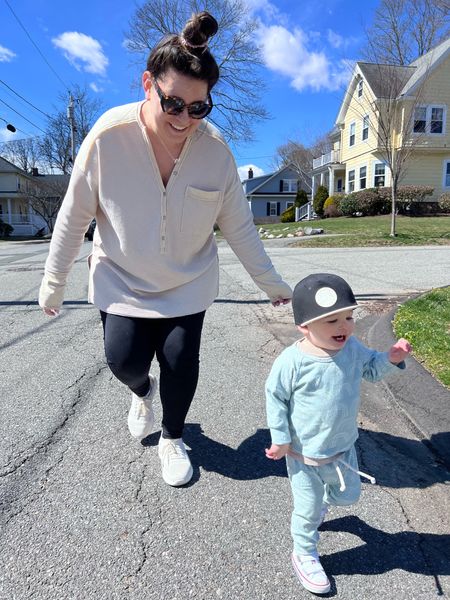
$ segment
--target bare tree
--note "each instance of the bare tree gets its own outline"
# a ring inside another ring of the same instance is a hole
[[[305,147],[302,143],[290,140],[288,142],[278,147],[276,156],[277,168],[291,164],[293,164],[298,172],[302,177],[306,185],[310,187],[310,180],[311,176],[313,155],[310,149]]]
[[[49,232],[53,232],[55,221],[69,183],[69,175],[47,175],[43,176],[39,176],[34,179],[34,185],[29,188],[28,196],[30,205],[34,212],[40,216],[44,220],[47,225]]]
[[[313,157],[318,157],[329,152],[333,149],[333,142],[331,138],[332,131],[330,131],[316,138],[310,147]]]
[[[1,154],[8,160],[26,172],[31,172],[32,169],[38,167],[41,156],[40,138],[26,138],[22,139],[5,142],[1,145]]]
[[[364,56],[371,62],[399,65],[407,65],[419,57],[423,55],[450,35],[450,13],[448,0],[381,0],[380,4],[375,13],[373,25],[367,32],[368,40]]]
[[[255,123],[268,117],[267,113],[260,101],[264,84],[257,71],[262,64],[261,53],[254,41],[257,25],[256,21],[249,18],[249,12],[243,0],[185,0],[147,0],[135,13],[129,24],[127,48],[138,55],[143,66],[149,52],[162,36],[171,33],[179,33],[192,13],[207,10],[215,17],[219,25],[219,30],[210,43],[210,48],[216,59],[220,69],[220,79],[213,91],[215,109],[208,118],[220,128],[226,139],[236,141],[250,141],[254,135],[252,129]]]
[[[64,173],[70,173],[72,169],[71,150],[71,131],[66,111],[68,98],[62,94],[59,98],[61,108],[55,110],[55,116],[50,119],[45,133],[41,140],[40,148],[43,161],[51,172],[56,169]],[[86,89],[75,85],[72,92],[75,100],[74,111],[76,148],[80,145],[92,126],[102,108],[102,103],[99,99],[91,97]]]

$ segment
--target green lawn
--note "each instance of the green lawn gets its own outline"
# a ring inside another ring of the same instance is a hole
[[[297,240],[293,237],[293,245],[315,247],[348,247],[398,245],[450,245],[450,216],[434,217],[412,217],[396,216],[396,238],[390,237],[390,214],[385,216],[350,218],[340,217],[300,223],[280,223],[257,226],[258,230],[261,226],[275,236],[281,235],[285,237],[301,228],[311,227],[324,229],[324,234],[337,234],[337,237],[324,237],[320,235],[302,238]]]
[[[445,385],[450,387],[450,287],[440,289],[436,289],[416,299],[407,302],[398,309],[393,324],[396,336],[405,338],[412,344],[414,356]]]

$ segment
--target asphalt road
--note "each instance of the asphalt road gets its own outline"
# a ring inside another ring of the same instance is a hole
[[[267,461],[262,450],[270,442],[265,424],[263,386],[274,357],[295,337],[289,308],[272,309],[225,244],[220,247],[221,285],[218,299],[207,313],[203,340],[200,384],[189,416],[185,437],[194,467],[193,482],[181,489],[170,488],[161,480],[156,449],[158,431],[139,444],[130,438],[125,424],[130,399],[121,384],[112,378],[104,362],[99,313],[85,301],[89,244],[85,244],[70,278],[64,311],[57,319],[45,319],[35,301],[48,247],[46,243],[0,243],[0,372],[1,376],[0,473],[0,600],[106,599],[185,600],[189,599],[286,600],[312,597],[298,583],[290,567],[290,491],[283,464]],[[329,595],[345,599],[419,600],[450,596],[450,542],[449,475],[394,404],[390,389],[382,384],[364,387],[360,424],[361,438],[358,446],[361,466],[378,478],[378,485],[363,484],[361,503],[348,509],[333,509],[323,527],[320,550],[333,587]],[[362,303],[357,326],[362,336],[384,310],[410,294],[448,283],[450,248],[300,249],[267,246],[279,271],[292,284],[310,272],[326,270],[346,276]]]

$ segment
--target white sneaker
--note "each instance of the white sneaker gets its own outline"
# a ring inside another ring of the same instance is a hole
[[[165,482],[172,486],[181,486],[189,482],[193,475],[193,471],[191,463],[182,439],[166,439],[161,436],[158,447],[158,454],[161,460],[162,472],[162,476]]]
[[[297,556],[294,552],[292,555],[292,563],[296,574],[303,587],[309,591],[316,594],[324,594],[330,592],[330,583],[317,555],[303,555]]]
[[[146,396],[140,397],[133,393],[131,405],[128,416],[128,427],[131,435],[135,438],[141,440],[147,436],[152,432],[154,424],[154,416],[152,404],[152,401],[157,389],[157,380],[153,375],[149,374],[150,388]]]

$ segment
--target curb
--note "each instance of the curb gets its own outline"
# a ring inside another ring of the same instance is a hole
[[[407,360],[407,368],[403,377],[384,379],[385,385],[423,443],[433,452],[438,462],[442,463],[446,468],[450,470],[450,391],[438,381],[418,362],[410,356]],[[392,325],[392,321],[397,309],[393,310],[376,320],[366,333],[369,347],[386,347],[395,342]]]

